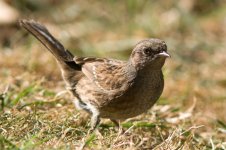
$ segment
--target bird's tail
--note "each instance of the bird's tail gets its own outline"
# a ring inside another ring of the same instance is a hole
[[[63,70],[64,69],[65,69],[69,71],[71,70],[72,71],[79,70],[81,69],[79,65],[78,65],[73,61],[73,57],[74,57],[72,53],[64,48],[64,46],[56,39],[51,35],[47,28],[39,23],[32,20],[19,20],[20,26],[21,26],[27,30],[29,32],[45,46],[55,57],[59,63]]]
[[[19,20],[20,26],[21,26],[27,30],[29,32],[43,44],[55,57],[59,64],[61,68],[62,74],[63,77],[66,82],[68,88],[73,89],[81,77],[81,66],[73,61],[73,57],[74,57],[72,53],[65,49],[63,45],[56,39],[50,34],[46,27],[32,20]]]

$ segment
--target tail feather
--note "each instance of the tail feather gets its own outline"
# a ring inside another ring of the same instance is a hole
[[[76,64],[73,60],[74,57],[72,53],[65,49],[63,45],[49,33],[48,29],[44,26],[32,20],[20,20],[19,22],[21,27],[23,27],[41,42],[56,58],[60,63],[62,65],[63,62],[63,67],[68,67],[72,69],[80,70],[81,68],[80,66]]]

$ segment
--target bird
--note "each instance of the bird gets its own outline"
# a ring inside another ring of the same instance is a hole
[[[94,131],[100,123],[101,118],[110,119],[115,125],[119,126],[119,122],[139,115],[148,111],[156,102],[160,97],[164,88],[164,79],[162,69],[166,60],[170,56],[167,50],[167,46],[165,41],[155,38],[144,39],[137,43],[133,48],[130,56],[127,61],[120,60],[109,58],[83,57],[75,56],[60,43],[49,31],[45,26],[40,23],[32,20],[23,19],[19,21],[20,26],[28,31],[46,47],[48,51],[52,53],[56,60],[59,66],[66,85],[66,89],[72,93],[74,102],[77,109],[87,111],[91,116],[90,127],[90,131]]]

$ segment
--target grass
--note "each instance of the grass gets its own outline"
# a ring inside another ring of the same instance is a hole
[[[54,148],[61,149],[69,149],[85,147],[87,148],[102,149],[110,148],[111,149],[123,149],[127,148],[138,149],[142,148],[165,149],[211,149],[212,147],[211,143],[200,134],[206,126],[194,123],[192,117],[195,113],[196,101],[194,100],[193,104],[185,110],[173,105],[164,104],[155,106],[147,113],[122,123],[125,133],[121,135],[118,135],[118,131],[110,121],[106,120],[100,125],[98,132],[90,135],[88,135],[89,123],[89,117],[84,113],[77,111],[70,100],[70,95],[66,93],[53,91],[46,90],[45,87],[37,78],[37,81],[31,81],[31,86],[20,87],[20,92],[14,92],[10,87],[6,93],[11,93],[8,99],[9,102],[5,104],[0,117],[1,147],[5,149],[50,149]],[[218,120],[219,128],[225,130],[225,125],[223,121]],[[217,141],[220,143],[213,143],[214,146],[223,147],[223,143]],[[23,80],[20,82],[27,82]],[[20,97],[18,102],[18,97]]]
[[[156,105],[146,113],[121,123],[125,133],[119,135],[114,123],[104,119],[95,133],[88,135],[88,131],[90,127],[90,117],[84,112],[75,109],[71,95],[66,91],[57,64],[51,55],[33,37],[28,35],[22,30],[13,26],[9,30],[16,31],[7,42],[1,41],[0,56],[0,149],[93,149],[153,149],[157,150],[166,149],[214,149],[221,150],[226,149],[226,102],[225,85],[226,77],[225,66],[226,62],[225,55],[226,40],[223,15],[226,5],[217,1],[207,3],[202,1],[194,2],[190,9],[184,0],[179,3],[173,0],[169,1],[146,1],[128,0],[124,2],[114,1],[95,1],[90,6],[90,1],[80,1],[54,2],[50,1],[36,5],[29,1],[23,0],[24,5],[13,3],[21,11],[21,19],[30,16],[44,23],[57,38],[69,49],[79,56],[88,56],[109,57],[127,59],[134,44],[140,40],[151,37],[156,37],[166,40],[172,58],[164,65],[165,87],[163,94]],[[32,12],[30,6],[35,6],[36,11]],[[209,8],[204,11],[200,11],[200,7]]]

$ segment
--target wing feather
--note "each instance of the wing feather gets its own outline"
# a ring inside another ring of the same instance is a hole
[[[85,57],[81,57],[79,58],[74,58],[74,60],[76,63],[77,64],[81,64],[82,66],[82,71],[89,80],[93,81],[96,85],[98,87],[102,90],[105,91],[114,91],[114,90],[122,88],[128,82],[127,73],[125,69],[126,65],[126,62],[117,60],[100,58]]]

